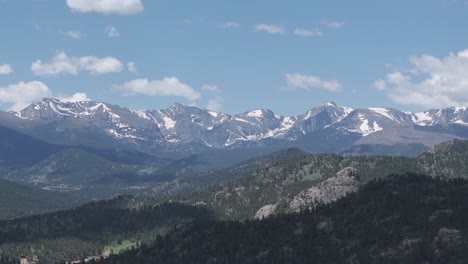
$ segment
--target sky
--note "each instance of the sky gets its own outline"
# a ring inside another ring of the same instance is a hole
[[[413,111],[454,106],[468,106],[468,2],[461,0],[360,0],[353,1],[321,0],[121,0],[0,0],[0,108],[4,110],[18,110],[47,96],[72,101],[89,100],[100,101],[135,109],[163,109],[177,102],[232,114],[242,113],[251,109],[266,108],[282,115],[296,115],[330,101],[355,108],[381,106]]]

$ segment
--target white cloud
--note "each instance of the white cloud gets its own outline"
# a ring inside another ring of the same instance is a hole
[[[144,9],[143,5],[140,0],[67,0],[66,2],[69,8],[77,12],[85,13],[94,12],[104,14],[132,15],[143,11]]]
[[[80,102],[89,101],[92,99],[88,98],[88,97],[86,93],[76,93],[71,96],[67,97],[58,97],[61,101],[68,102]]]
[[[240,27],[240,24],[237,22],[229,21],[224,23],[223,23],[219,25],[220,28],[229,29],[235,29]]]
[[[0,64],[0,75],[9,75],[13,73],[14,71],[12,67],[10,66],[12,65],[6,64]]]
[[[340,28],[344,26],[345,26],[345,22],[341,21],[331,21],[323,20],[322,19],[321,24],[330,28]]]
[[[316,88],[323,89],[334,92],[339,92],[342,88],[342,84],[336,80],[323,80],[317,76],[298,74],[300,73],[293,73],[291,74],[286,74],[286,78],[289,89],[296,90],[300,89],[305,90],[315,89]]]
[[[64,35],[74,39],[78,39],[82,38],[83,35],[82,34],[80,31],[69,30],[67,31],[63,31],[65,32],[59,31]]]
[[[223,112],[222,101],[223,103],[223,97],[220,95],[216,95],[214,98],[210,99],[206,108],[208,110],[220,113],[221,112]]]
[[[385,81],[383,80],[378,80],[374,82],[373,87],[378,90],[382,91],[386,89],[386,85],[387,86]]]
[[[285,34],[286,32],[286,30],[282,27],[277,25],[271,24],[258,24],[254,25],[254,31],[259,32],[257,31],[262,31],[266,32],[270,34]]]
[[[9,110],[17,111],[21,110],[29,104],[34,101],[36,101],[46,97],[51,97],[52,93],[50,89],[43,83],[38,81],[34,81],[30,82],[21,82],[4,87],[0,87],[0,103],[5,104],[3,103],[14,104]]]
[[[127,67],[129,72],[136,73],[137,73],[137,71],[136,64],[133,62],[128,62]]]
[[[211,93],[215,93],[214,97],[208,101],[208,104],[206,108],[207,109],[211,111],[218,112],[222,112],[223,110],[222,103],[224,99],[223,98],[221,94],[221,90],[218,86],[214,85],[206,85],[206,84],[202,87],[202,91],[211,92]]]
[[[374,87],[380,90],[385,91],[392,101],[399,104],[414,106],[422,108],[438,108],[454,106],[468,106],[468,50],[459,51],[457,54],[451,53],[446,57],[441,59],[430,55],[415,56],[409,59],[412,66],[410,70],[405,72],[395,71],[390,73],[383,79],[379,80],[374,83]]]
[[[293,31],[294,35],[305,37],[321,36],[324,34],[318,29],[304,29],[298,28]]]
[[[220,90],[217,86],[213,85],[207,85],[205,84],[202,88],[203,91],[214,92],[220,92]]]
[[[120,37],[120,33],[115,26],[111,25],[105,28],[105,32],[106,36],[108,36],[110,38],[115,38]]]
[[[125,83],[116,87],[121,90],[127,95],[132,95],[141,94],[151,96],[170,96],[183,97],[187,99],[192,101],[198,99],[201,94],[186,84],[181,82],[175,77],[167,77],[160,80],[136,79]]]
[[[111,57],[98,58],[93,56],[75,57],[70,57],[64,52],[60,50],[47,64],[39,60],[32,63],[31,68],[32,72],[36,75],[43,76],[55,76],[63,74],[77,75],[79,71],[86,71],[92,74],[97,75],[108,73],[121,72],[123,69],[123,64],[115,58]]]

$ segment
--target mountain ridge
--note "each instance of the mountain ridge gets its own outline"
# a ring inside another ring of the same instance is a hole
[[[434,109],[416,113],[405,112],[392,108],[374,107],[359,109],[354,109],[331,102],[311,109],[302,114],[291,116],[278,115],[267,109],[256,109],[233,115],[215,112],[193,106],[189,106],[177,103],[166,109],[154,110],[133,110],[116,105],[93,101],[69,102],[51,98],[45,98],[40,101],[32,104],[20,111],[10,113],[20,119],[23,127],[16,128],[47,142],[105,146],[119,144],[153,155],[164,153],[183,153],[187,155],[217,149],[281,145],[285,147],[300,146],[304,140],[310,146],[307,150],[313,152],[330,152],[339,153],[356,145],[368,144],[393,145],[404,143],[419,143],[427,147],[446,140],[456,138],[468,138],[468,107],[454,107],[442,109]],[[438,138],[435,140],[407,139],[403,129],[434,128],[439,126],[444,128],[440,131],[428,129],[427,133],[422,135],[423,139]],[[325,134],[319,142],[313,142],[315,138],[308,135]],[[328,149],[316,143],[325,143],[338,146]],[[31,122],[29,126],[24,127],[27,122]]]

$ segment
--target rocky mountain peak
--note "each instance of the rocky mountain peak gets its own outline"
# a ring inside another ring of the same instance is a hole
[[[426,111],[422,113],[406,113],[395,109],[378,107],[354,110],[348,107],[341,106],[332,101],[318,107],[313,108],[300,115],[290,116],[277,115],[271,110],[259,108],[232,116],[224,113],[218,113],[197,107],[176,103],[166,109],[137,111],[101,102],[89,101],[70,101],[53,98],[45,98],[13,114],[25,121],[37,121],[41,124],[56,122],[59,127],[61,122],[88,124],[97,130],[133,147],[147,149],[147,145],[167,151],[191,149],[199,151],[216,148],[233,148],[280,144],[293,147],[298,140],[314,140],[313,137],[308,138],[308,134],[319,134],[323,131],[334,136],[330,139],[338,142],[329,142],[338,145],[349,139],[358,138],[363,139],[373,134],[374,141],[388,143],[388,138],[382,133],[396,131],[397,137],[400,130],[410,127],[425,126],[429,127],[442,126],[453,130],[448,130],[442,140],[432,142],[431,144],[444,140],[457,137],[468,130],[468,108],[460,107]],[[320,152],[320,149],[310,149],[314,152]],[[144,141],[145,147],[139,144]]]

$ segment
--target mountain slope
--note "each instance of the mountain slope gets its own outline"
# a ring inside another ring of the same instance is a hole
[[[287,213],[295,210],[291,206],[291,201],[303,191],[307,190],[332,177],[341,170],[347,167],[356,168],[360,173],[360,182],[365,183],[383,176],[391,174],[400,174],[409,172],[424,174],[434,177],[443,177],[447,179],[459,177],[468,178],[468,141],[453,140],[431,148],[438,151],[427,152],[414,158],[390,156],[341,156],[328,154],[314,155],[306,153],[288,156],[282,159],[274,160],[260,164],[252,170],[240,170],[242,174],[233,173],[223,181],[211,181],[212,185],[207,188],[198,190],[192,193],[182,193],[168,199],[183,201],[190,204],[204,204],[213,209],[220,219],[252,219],[260,209],[268,206],[277,208],[275,213]],[[166,185],[167,189],[159,188],[153,190],[159,193],[170,194]],[[169,185],[173,188],[182,188],[184,181],[179,181],[175,186]],[[223,177],[223,171],[213,174],[219,177]],[[236,168],[243,168],[241,164]],[[197,180],[204,180],[203,176]]]
[[[16,183],[0,180],[0,219],[7,219],[11,218],[37,214],[68,208],[75,206],[78,204],[71,196],[64,194],[46,191],[28,186],[21,185]]]
[[[174,226],[188,221],[205,221],[213,219],[210,212],[203,208],[174,203],[163,204],[142,208],[135,208],[128,205],[131,197],[121,196],[115,199],[91,203],[72,209],[58,212],[6,221],[0,221],[0,263],[18,263],[18,256],[38,256],[40,263],[62,263],[69,261],[80,260],[88,256],[96,256],[102,254],[109,254],[109,246],[125,242],[128,246],[135,246],[141,243],[149,243],[155,240],[157,236],[163,235]]]
[[[321,206],[311,212],[280,216],[262,221],[226,222],[187,225],[181,226],[164,237],[160,237],[154,244],[131,250],[121,255],[112,256],[102,263],[108,264],[121,263],[274,263],[307,263],[311,262],[323,263],[464,263],[468,257],[468,202],[464,198],[468,193],[468,184],[467,180],[445,181],[412,174],[388,178],[370,183],[362,188],[359,192],[328,206]]]
[[[3,126],[0,126],[0,164],[7,167],[11,166],[30,165],[34,164],[63,149],[63,147],[46,143]]]
[[[172,179],[173,175],[158,174],[157,170],[162,166],[155,164],[144,166],[137,166],[114,163],[104,159],[92,153],[77,149],[69,148],[57,153],[38,163],[30,167],[10,172],[5,177],[10,180],[34,185],[44,189],[60,191],[82,191],[104,199],[109,195],[112,195],[119,190],[129,189],[137,186],[141,188],[145,187],[147,183],[151,183]]]

